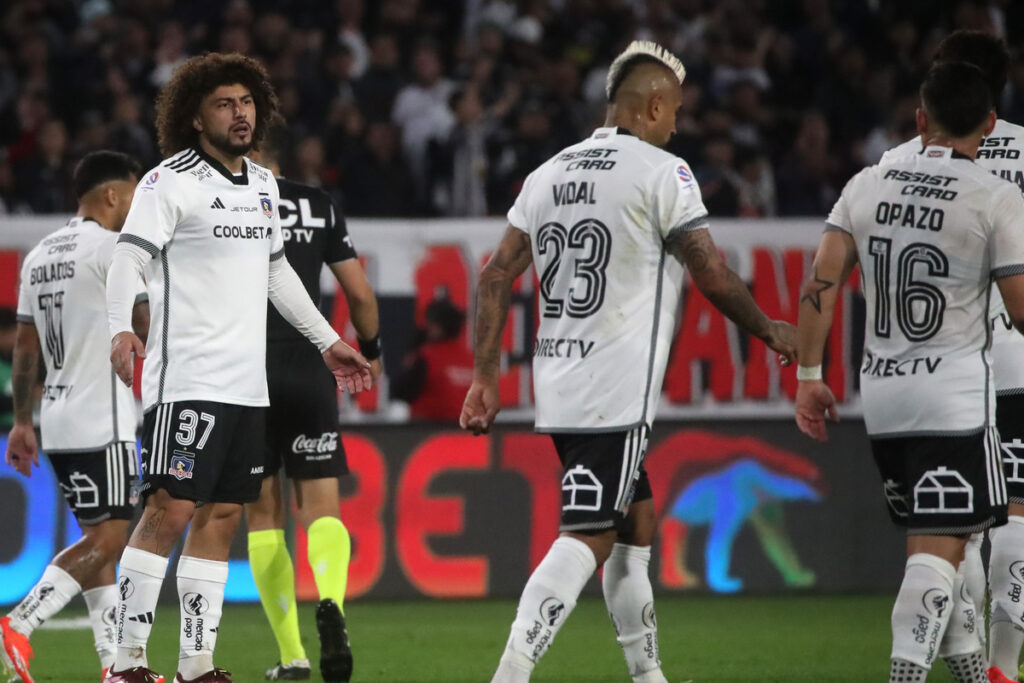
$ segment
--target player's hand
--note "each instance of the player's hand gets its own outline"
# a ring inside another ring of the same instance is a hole
[[[797,329],[794,325],[784,321],[773,320],[769,323],[768,333],[763,339],[766,344],[780,355],[780,363],[784,366],[788,366],[796,359]]]
[[[6,463],[14,468],[20,473],[27,477],[31,476],[31,465],[38,467],[38,449],[36,435],[32,425],[16,424],[9,431],[6,458]]]
[[[326,365],[335,377],[338,387],[352,394],[370,390],[373,385],[372,365],[356,350],[339,339],[322,354]]]
[[[134,370],[134,357],[146,359],[145,346],[135,334],[129,331],[124,331],[117,334],[112,341],[110,359],[114,369],[119,378],[128,386],[132,386]]]
[[[370,361],[370,371],[373,379],[376,380],[381,376],[383,371],[381,359],[379,358]]]
[[[486,381],[474,380],[467,393],[459,420],[460,427],[471,432],[475,435],[487,433],[500,409],[498,385],[496,381]]]
[[[839,422],[835,398],[828,386],[820,380],[812,381],[799,381],[795,404],[795,419],[800,430],[808,436],[820,442],[825,442],[828,438],[825,423],[826,417],[834,422]]]

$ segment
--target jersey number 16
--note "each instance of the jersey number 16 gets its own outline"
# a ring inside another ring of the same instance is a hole
[[[922,342],[931,338],[941,329],[946,305],[946,298],[942,291],[935,285],[915,279],[915,267],[925,267],[928,277],[948,277],[949,267],[948,259],[942,251],[933,245],[925,243],[911,243],[901,250],[896,259],[895,308],[897,325],[905,337],[911,342]],[[875,298],[874,332],[877,337],[888,339],[891,335],[891,321],[892,315],[890,278],[892,269],[892,240],[887,238],[870,237],[868,249],[873,261]]]

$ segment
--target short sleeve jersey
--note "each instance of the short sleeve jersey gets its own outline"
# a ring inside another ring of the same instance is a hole
[[[187,149],[169,158],[145,174],[136,191],[120,240],[143,248],[153,257],[144,270],[149,292],[151,323],[143,374],[143,401],[146,411],[160,403],[189,400],[204,400],[246,406],[269,405],[265,371],[266,325],[269,267],[271,259],[284,258],[284,249],[277,211],[278,186],[270,171],[245,158],[241,174],[235,175],[216,160],[197,149]]]
[[[320,300],[320,275],[323,265],[341,262],[358,257],[348,234],[344,217],[328,194],[320,189],[278,177],[280,196],[278,208],[286,257],[302,281],[311,299],[318,304]],[[268,309],[268,340],[274,342],[294,342],[308,344],[308,340],[280,315],[271,303]]]
[[[75,217],[65,226],[44,238],[25,258],[22,266],[17,315],[20,322],[33,324],[37,328],[46,371],[41,406],[42,449],[51,453],[101,450],[114,441],[134,440],[137,420],[135,399],[131,389],[118,380],[109,361],[110,343],[106,319],[106,277],[117,236],[89,218]]]
[[[865,349],[861,370],[861,388],[867,432],[874,437],[969,434],[994,424],[994,389],[989,358],[989,292],[991,279],[1024,272],[1024,199],[1015,186],[1000,179],[948,147],[931,147],[901,155],[891,155],[878,165],[863,170],[849,182],[828,218],[828,228],[850,232],[857,246],[866,303]]]
[[[629,134],[625,129],[599,128],[591,137],[558,153],[531,174],[507,217],[511,225],[530,235],[535,268],[541,283],[540,322],[533,354],[537,430],[541,432],[595,432],[623,430],[653,422],[673,334],[683,279],[683,267],[666,252],[666,242],[686,232],[708,228],[707,215],[696,180],[686,162]]]
[[[993,287],[991,296],[990,325],[992,332],[992,347],[991,352],[997,395],[1024,394],[1024,337],[1012,325],[997,287]],[[976,156],[976,165],[1014,184],[1024,193],[1024,127],[999,119],[996,124],[991,135],[983,139]],[[892,155],[904,155],[921,151],[921,143],[918,137],[887,152],[883,157],[883,162]]]

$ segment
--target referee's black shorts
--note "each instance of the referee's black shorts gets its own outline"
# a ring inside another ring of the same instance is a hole
[[[336,478],[349,473],[346,456],[339,433],[337,390],[335,379],[325,365],[322,356],[313,345],[303,340],[299,342],[269,342],[267,349],[267,375],[270,400],[266,423],[265,477],[276,473],[283,467],[287,476],[292,479]]]

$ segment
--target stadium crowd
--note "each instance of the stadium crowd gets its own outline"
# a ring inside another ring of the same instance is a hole
[[[826,215],[847,179],[863,165],[876,162],[885,150],[913,135],[916,88],[941,37],[955,28],[987,29],[1005,37],[1015,59],[1000,114],[1009,121],[1024,122],[1024,3],[999,0],[314,0],[7,0],[0,11],[0,214],[67,212],[74,208],[70,177],[75,162],[92,149],[111,148],[131,153],[147,168],[159,161],[153,125],[153,96],[186,57],[208,51],[240,52],[262,59],[271,73],[292,134],[284,174],[327,189],[354,216],[473,216],[502,214],[510,206],[527,174],[553,152],[589,134],[603,117],[605,72],[612,57],[633,37],[650,38],[672,48],[688,67],[678,133],[670,146],[694,166],[709,211],[715,216]]]

